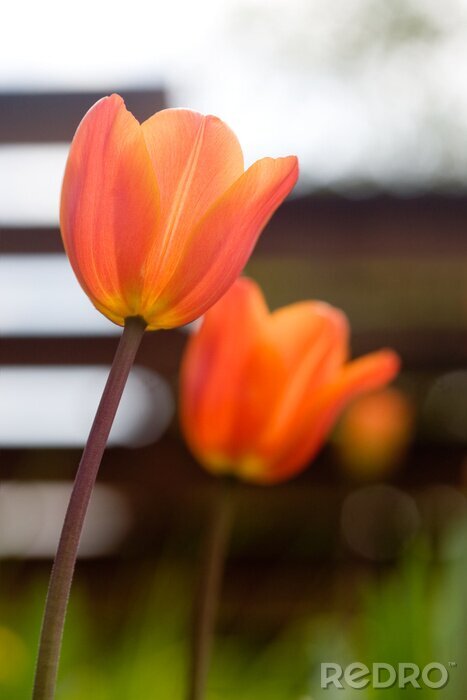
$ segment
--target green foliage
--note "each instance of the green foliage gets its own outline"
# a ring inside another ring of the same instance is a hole
[[[362,582],[357,599],[349,609],[349,599],[343,605],[336,600],[331,611],[317,613],[305,622],[292,623],[266,642],[255,634],[218,632],[206,700],[353,700],[362,700],[436,697],[442,700],[461,700],[467,681],[467,654],[465,640],[467,617],[466,591],[467,577],[465,532],[455,531],[439,555],[442,563],[435,563],[420,543],[398,567]],[[124,617],[116,634],[103,634],[96,616],[96,601],[77,584],[73,593],[66,629],[57,700],[184,700],[189,611],[192,582],[185,569],[165,564],[143,578],[138,597],[129,607],[131,614]],[[30,696],[36,647],[46,581],[40,580],[27,590],[11,595],[11,588],[3,584],[0,605],[0,698],[7,700],[25,700]],[[370,666],[374,662],[398,663],[411,661],[422,666],[432,661],[457,664],[450,671],[450,681],[444,690],[387,689],[341,690],[320,688],[320,664],[324,661],[346,664],[357,660]]]

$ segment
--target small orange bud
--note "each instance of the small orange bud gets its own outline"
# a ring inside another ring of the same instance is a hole
[[[352,475],[359,478],[379,478],[385,476],[397,467],[408,445],[413,429],[413,408],[405,394],[395,388],[391,388],[360,397],[349,406],[341,421],[336,438],[338,452],[343,466]]]

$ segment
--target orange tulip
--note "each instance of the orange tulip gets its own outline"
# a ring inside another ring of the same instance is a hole
[[[365,479],[383,478],[397,467],[408,447],[414,428],[414,410],[407,396],[399,390],[391,388],[363,395],[353,403],[345,413],[338,429],[336,444],[343,467],[356,478]]]
[[[241,148],[233,132],[218,118],[180,109],[168,109],[159,112],[141,124],[127,110],[121,97],[113,95],[97,102],[84,117],[73,139],[63,182],[60,219],[63,241],[74,271],[81,285],[99,311],[121,326],[127,317],[139,316],[145,319],[148,329],[169,328],[184,324],[200,316],[227,291],[246,263],[261,231],[273,213],[294,186],[298,175],[298,166],[296,157],[260,159],[245,171]]]
[[[233,474],[246,480],[261,483],[274,483],[291,477],[301,471],[319,450],[339,415],[348,402],[360,394],[383,386],[397,374],[399,363],[397,355],[389,350],[382,350],[348,363],[348,323],[342,312],[322,302],[310,301],[299,302],[270,313],[260,290],[253,281],[241,277],[217,304],[207,312],[200,328],[190,339],[182,364],[181,381],[181,421],[186,440],[194,455],[205,468],[216,474]]]

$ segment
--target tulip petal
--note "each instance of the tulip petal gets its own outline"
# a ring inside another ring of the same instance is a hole
[[[324,302],[316,301],[301,301],[276,310],[270,315],[270,324],[274,340],[283,355],[289,369],[294,370],[313,349],[315,342],[322,336],[328,337],[333,351],[332,357],[326,356],[332,369],[336,369],[347,359],[348,347],[349,327],[347,319],[341,311]]]
[[[157,113],[141,125],[159,187],[161,199],[161,227],[148,261],[146,290],[148,303],[154,299],[155,291],[163,287],[165,279],[171,276],[180,259],[185,245],[195,226],[213,203],[243,174],[244,167],[242,150],[236,136],[226,124],[212,115],[205,116],[197,112],[184,109],[168,109]]]
[[[260,475],[265,483],[273,483],[287,479],[299,472],[305,463],[313,458],[322,445],[338,417],[348,403],[361,394],[378,389],[385,385],[395,377],[399,369],[400,362],[397,354],[390,350],[383,350],[362,357],[344,366],[335,380],[316,394],[308,412],[290,435],[289,443],[269,470]]]
[[[123,100],[116,94],[99,101],[84,117],[72,142],[63,182],[61,206],[61,229],[65,247],[77,278],[95,305],[114,321],[123,324],[125,317],[139,313],[143,281],[142,270],[157,229],[159,214],[159,198],[157,184],[140,125],[126,109]]]
[[[255,462],[256,449],[252,451],[251,445],[256,443],[268,424],[271,414],[275,412],[280,404],[287,384],[288,372],[282,356],[277,347],[272,340],[267,324],[263,322],[262,326],[258,330],[258,335],[244,364],[241,379],[240,389],[237,396],[230,438],[229,454],[233,456],[237,466],[241,468],[242,463]]]
[[[280,348],[287,361],[289,379],[276,410],[270,412],[270,419],[263,435],[258,438],[258,450],[269,457],[277,454],[290,435],[315,403],[317,391],[334,379],[346,359],[349,329],[347,319],[341,311],[321,302],[302,302],[281,309],[272,314],[270,321],[274,331],[274,343]]]
[[[273,213],[292,189],[298,177],[298,163],[295,157],[273,159],[267,158],[258,161],[248,169],[210,209],[193,232],[183,251],[183,255],[161,294],[161,299],[153,311],[153,318],[148,314],[148,321],[151,327],[173,327],[190,321],[198,317],[224,294],[244,267],[260,233]]]
[[[239,394],[244,390],[243,369],[253,346],[256,342],[268,311],[260,289],[251,280],[239,279],[219,302],[206,313],[199,331],[190,338],[182,363],[181,374],[181,420],[185,435],[193,451],[208,468],[221,468],[223,459],[229,450]]]

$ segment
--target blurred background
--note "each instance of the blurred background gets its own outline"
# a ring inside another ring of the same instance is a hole
[[[304,298],[324,299],[343,309],[351,320],[354,355],[390,345],[402,355],[403,371],[394,388],[353,404],[311,469],[287,485],[265,489],[239,486],[208,695],[209,699],[308,700],[335,696],[319,687],[320,662],[444,663],[451,673],[444,690],[336,690],[338,697],[431,696],[462,700],[467,682],[467,240],[464,226],[467,219],[467,0],[237,0],[159,3],[82,2],[73,7],[54,0],[5,6],[0,51],[0,449],[0,698],[22,700],[28,697],[47,579],[73,477],[120,331],[95,311],[74,280],[65,257],[57,225],[60,184],[69,142],[83,114],[100,96],[119,91],[139,120],[166,106],[184,106],[219,115],[232,126],[244,148],[247,164],[264,155],[298,154],[302,166],[299,186],[266,228],[246,272],[261,283],[272,308]],[[191,459],[180,437],[176,415],[178,367],[189,329],[146,335],[114,426],[84,533],[67,629],[58,698],[108,700],[183,698],[190,608],[210,505],[216,498],[216,483]]]

